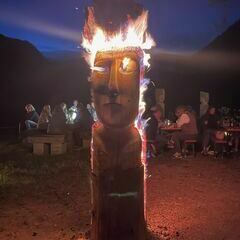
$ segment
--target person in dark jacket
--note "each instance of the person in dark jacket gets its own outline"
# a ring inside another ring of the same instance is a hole
[[[36,111],[32,104],[27,104],[25,107],[26,112],[25,123],[26,129],[32,129],[37,128],[38,121],[39,119],[39,115]]]
[[[201,121],[201,125],[203,130],[203,149],[202,153],[205,155],[207,154],[209,145],[211,140],[215,138],[216,131],[219,129],[219,118],[216,112],[216,108],[212,106],[210,106],[206,114],[202,117]]]
[[[40,130],[47,130],[48,128],[48,126],[52,116],[51,112],[51,108],[50,105],[44,105],[44,106],[41,113],[40,114],[39,121],[38,119],[38,124],[37,128]]]
[[[147,157],[153,157],[160,152],[160,150],[164,148],[168,142],[168,141],[167,137],[162,134],[160,128],[164,125],[164,121],[161,107],[159,106],[155,106],[150,109],[150,117],[146,124],[145,131],[147,142]]]
[[[50,120],[48,127],[48,134],[65,134],[66,130],[66,124],[67,120],[66,115],[64,111],[64,109],[62,105],[58,105],[56,106],[55,106],[52,114],[52,118]]]
[[[75,145],[80,146],[82,145],[83,139],[85,137],[89,137],[91,134],[91,129],[92,125],[94,122],[92,117],[88,110],[86,109],[82,103],[79,103],[78,106],[79,115],[75,124],[74,123],[73,136],[75,144]]]

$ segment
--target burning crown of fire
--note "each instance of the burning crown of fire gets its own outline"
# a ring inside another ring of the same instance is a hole
[[[98,51],[102,51],[117,50],[131,47],[135,47],[143,49],[144,57],[143,62],[146,67],[150,67],[149,61],[151,55],[144,51],[151,49],[151,47],[155,46],[155,43],[151,36],[147,31],[148,11],[143,11],[141,15],[135,20],[128,16],[128,21],[124,25],[120,27],[119,31],[112,33],[106,31],[97,24],[94,15],[94,10],[91,6],[88,9],[88,17],[85,23],[82,39],[82,44],[83,48],[87,51],[86,59],[90,66],[94,68],[94,63],[95,57]]]

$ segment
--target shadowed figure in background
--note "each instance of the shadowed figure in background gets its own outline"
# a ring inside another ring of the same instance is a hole
[[[146,134],[147,144],[147,158],[155,157],[156,155],[160,153],[167,144],[168,142],[168,138],[164,135],[162,134],[160,129],[164,124],[163,114],[161,108],[158,104],[157,106],[153,106],[150,110],[150,119],[147,121],[145,130]]]
[[[66,124],[67,120],[66,115],[64,111],[65,108],[62,107],[65,107],[61,104],[62,105],[56,105],[54,108],[51,120],[50,121],[48,128],[48,134],[65,134],[66,132]]]
[[[65,115],[67,122],[67,123],[70,122],[70,118],[69,113],[67,108],[67,104],[64,102],[63,101],[60,105],[61,108]]]
[[[73,136],[75,145],[80,146],[82,146],[83,140],[83,138],[90,138],[91,136],[91,129],[93,122],[94,122],[92,117],[88,110],[86,109],[82,103],[78,103],[77,108],[77,112],[78,114],[73,125]]]
[[[49,123],[52,117],[51,109],[50,105],[44,105],[44,106],[40,115],[38,122],[37,128],[40,130],[45,130],[47,131]]]
[[[210,106],[208,109],[206,114],[202,117],[201,122],[201,126],[203,130],[203,148],[202,153],[203,155],[207,155],[211,141],[213,141],[215,138],[216,132],[219,128],[220,121],[219,118],[218,114],[216,113],[216,109],[214,106]]]
[[[95,108],[93,101],[91,104],[87,104],[87,109],[88,111],[91,115],[94,122],[96,122],[98,120]]]

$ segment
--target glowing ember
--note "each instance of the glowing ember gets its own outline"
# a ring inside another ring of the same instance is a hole
[[[107,51],[117,49],[122,49],[132,47],[138,47],[142,49],[144,53],[144,65],[148,67],[151,65],[149,63],[150,55],[143,50],[148,50],[155,46],[155,42],[147,31],[148,12],[144,11],[136,20],[132,20],[129,16],[128,23],[121,27],[118,32],[114,33],[108,33],[97,24],[94,17],[94,12],[93,8],[89,8],[89,14],[88,19],[85,24],[82,39],[82,45],[86,50],[88,54],[87,54],[86,58],[90,66],[94,68],[94,62],[97,51]]]

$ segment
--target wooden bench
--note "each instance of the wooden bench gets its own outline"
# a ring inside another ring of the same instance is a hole
[[[54,155],[58,155],[66,153],[67,149],[67,144],[65,140],[65,136],[63,135],[41,135],[39,136],[34,136],[28,137],[28,142],[33,144],[33,154],[40,155],[49,155],[47,154]]]
[[[189,145],[190,146],[191,146],[193,156],[196,157],[196,148],[197,140],[193,139],[187,139],[189,140],[185,140],[183,144],[183,149],[184,157],[188,156],[187,155],[187,151],[186,151]]]

